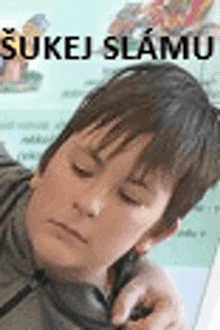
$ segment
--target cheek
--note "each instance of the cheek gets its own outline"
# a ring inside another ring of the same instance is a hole
[[[100,261],[100,263],[105,262],[110,266],[115,262],[123,255],[127,252],[138,242],[145,232],[147,232],[161,217],[163,213],[164,207],[163,203],[158,203],[157,207],[148,208],[144,207],[136,208],[129,208],[121,209],[116,207],[112,207],[108,214],[103,215],[101,224],[100,222],[96,234],[97,240],[93,241],[94,244],[92,248],[97,257]],[[102,256],[99,255],[102,250],[103,252]]]
[[[70,170],[66,165],[62,167],[62,163],[55,169],[57,170],[50,171],[46,172],[43,178],[41,183],[38,188],[38,198],[42,203],[43,205],[47,204],[49,208],[49,206],[53,205],[59,207],[64,204],[66,205],[71,199],[75,189],[79,186],[73,179],[71,175]]]
[[[134,208],[130,210],[124,212],[121,216],[122,221],[129,226],[129,228],[133,229],[133,230],[138,232],[142,231],[146,231],[150,227],[159,219],[161,213],[159,209],[152,208],[148,208],[143,206],[143,207],[138,208]]]
[[[163,207],[154,208],[150,208],[142,207],[136,209],[134,208],[127,208],[123,209],[115,207],[111,207],[102,217],[102,220],[99,227],[100,235],[98,236],[103,237],[105,244],[111,244],[116,246],[119,244],[123,244],[129,248],[135,244],[145,232],[149,229],[159,220],[162,215],[163,211]],[[105,236],[102,234],[105,233]]]
[[[146,230],[146,218],[138,212],[139,217],[136,216],[137,212],[133,211],[121,211],[114,208],[107,217],[104,213],[101,220],[102,222],[98,227],[97,232],[94,236],[98,239],[93,242],[93,247],[94,251],[100,260],[106,262],[110,265],[112,264],[135,245],[135,244]],[[102,256],[99,256],[101,250],[103,251]]]
[[[159,210],[157,211],[153,208],[154,209],[143,207],[134,208],[136,207],[130,207],[120,208],[112,207],[108,214],[110,214],[109,221],[107,221],[110,232],[114,231],[117,233],[119,232],[123,237],[125,236],[134,238],[134,241],[139,238],[140,235],[148,229],[158,220],[160,212]]]

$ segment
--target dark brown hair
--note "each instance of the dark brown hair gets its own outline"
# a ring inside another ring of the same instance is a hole
[[[78,132],[93,122],[101,118],[98,128],[117,117],[123,118],[111,131],[105,138],[97,151],[98,152],[117,137],[125,129],[130,131],[130,135],[125,142],[126,143],[142,132],[153,132],[153,140],[140,160],[147,164],[149,168],[155,170],[160,169],[161,173],[168,174],[175,183],[175,190],[162,220],[161,226],[157,226],[152,234],[156,234],[171,224],[179,217],[183,217],[203,196],[207,189],[215,184],[220,176],[220,126],[218,118],[218,110],[210,104],[206,94],[197,81],[189,73],[175,65],[168,63],[159,64],[143,63],[138,65],[131,66],[121,70],[117,73],[106,83],[92,91],[85,99],[56,140],[46,151],[42,156],[39,167],[41,172],[44,171],[50,159],[58,149],[73,133]]]

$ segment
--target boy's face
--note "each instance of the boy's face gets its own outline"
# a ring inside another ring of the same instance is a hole
[[[27,207],[25,218],[26,227],[33,246],[36,258],[42,266],[66,273],[73,274],[75,279],[96,283],[100,283],[105,278],[108,268],[124,254],[143,239],[145,233],[162,217],[172,194],[171,188],[165,188],[159,179],[150,173],[145,176],[144,185],[138,184],[146,166],[140,166],[134,171],[134,166],[137,162],[137,158],[152,138],[151,134],[143,133],[131,142],[117,155],[110,157],[125,137],[124,135],[117,139],[95,157],[92,152],[99,144],[111,124],[109,124],[91,133],[88,128],[81,132],[72,136],[62,145],[51,159],[43,173],[36,172],[30,182],[33,192]]]

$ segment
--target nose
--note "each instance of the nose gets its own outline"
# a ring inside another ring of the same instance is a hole
[[[79,216],[88,218],[93,219],[94,219],[99,216],[99,215],[105,206],[106,205],[106,201],[107,189],[101,184],[97,184],[99,185],[93,185],[81,192],[80,196],[74,201],[73,205],[74,209],[78,212]]]

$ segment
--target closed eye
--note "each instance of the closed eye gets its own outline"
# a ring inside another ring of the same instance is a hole
[[[141,203],[132,197],[128,195],[121,190],[119,190],[119,194],[121,198],[125,203],[135,206],[140,206],[141,204]]]
[[[91,171],[88,171],[83,168],[82,168],[74,163],[72,163],[72,168],[75,173],[80,177],[85,178],[90,178],[94,175],[93,174]]]

